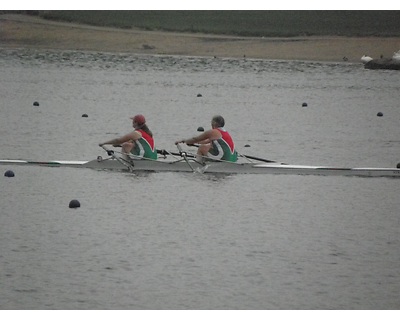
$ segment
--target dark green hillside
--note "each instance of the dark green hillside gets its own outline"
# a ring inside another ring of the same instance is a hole
[[[309,35],[368,36],[400,36],[400,11],[36,11],[31,13],[37,14],[43,18],[64,21],[94,25],[122,28],[141,28],[147,30],[156,30],[221,34],[231,35],[277,37]]]

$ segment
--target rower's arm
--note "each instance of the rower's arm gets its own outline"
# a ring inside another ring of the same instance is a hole
[[[181,143],[185,143],[188,145],[194,144],[197,143],[208,143],[212,140],[217,139],[219,138],[218,134],[220,134],[218,131],[218,130],[211,129],[211,130],[206,131],[198,136],[187,139],[183,139],[179,141],[176,142],[176,144]]]
[[[130,140],[135,141],[141,138],[141,134],[139,132],[135,131],[130,133],[129,133],[121,137],[112,139],[107,141],[100,144],[99,144],[100,146],[110,144],[115,146],[116,145],[120,145],[125,142],[130,141]]]

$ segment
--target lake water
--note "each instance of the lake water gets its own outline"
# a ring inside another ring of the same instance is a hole
[[[208,175],[181,173],[148,173],[136,174],[85,169],[1,166],[4,172],[10,168],[16,173],[14,178],[0,177],[0,309],[329,309],[400,309],[400,179],[282,175]],[[296,164],[353,167],[393,167],[400,162],[400,73],[396,71],[365,70],[361,64],[154,56],[119,54],[0,49],[0,111],[1,159],[60,160],[90,160],[104,154],[98,143],[131,131],[131,115],[143,113],[156,138],[157,147],[177,151],[173,141],[195,135],[199,126],[209,128],[211,116],[222,114],[240,153]],[[78,199],[82,207],[72,210],[68,206],[71,199]]]

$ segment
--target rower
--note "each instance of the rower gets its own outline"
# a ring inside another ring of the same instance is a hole
[[[219,115],[213,117],[211,121],[211,125],[212,129],[208,130],[197,136],[192,138],[187,139],[183,139],[175,142],[175,144],[184,143],[188,145],[192,145],[198,142],[200,145],[197,153],[196,160],[201,163],[208,159],[219,161],[221,160],[231,162],[236,162],[238,158],[238,154],[235,150],[234,142],[230,134],[224,129],[225,121],[223,117]]]
[[[99,144],[100,148],[104,145],[110,144],[114,146],[118,146],[121,145],[123,155],[127,158],[131,154],[138,158],[157,159],[157,150],[156,150],[152,132],[150,130],[146,124],[145,116],[139,114],[131,117],[132,121],[132,125],[135,130],[121,137],[112,139],[108,141]]]

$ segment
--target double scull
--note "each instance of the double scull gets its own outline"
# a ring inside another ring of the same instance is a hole
[[[41,161],[19,160],[0,160],[0,164],[9,166],[10,167],[23,165],[28,166],[65,167],[97,169],[102,170],[112,170],[138,172],[140,171],[161,172],[190,172],[232,174],[281,174],[304,175],[323,175],[373,177],[385,177],[400,178],[400,168],[370,168],[366,167],[358,168],[349,168],[324,166],[291,165],[262,159],[255,161],[249,160],[249,156],[242,156],[239,161],[235,163],[223,161],[206,161],[205,164],[197,162],[195,156],[185,152],[174,153],[162,150],[157,151],[163,156],[156,160],[146,159],[128,158],[116,151],[106,150],[108,157],[104,158],[100,156],[93,160],[89,161]]]

